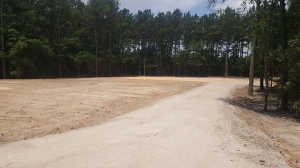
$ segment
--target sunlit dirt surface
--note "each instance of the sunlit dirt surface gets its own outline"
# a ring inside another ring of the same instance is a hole
[[[53,134],[98,124],[112,118],[146,106],[157,100],[179,93],[183,92],[195,87],[201,86],[203,83],[198,78],[158,78],[136,77],[134,78],[107,78],[75,79],[19,80],[0,80],[0,145],[5,143]]]

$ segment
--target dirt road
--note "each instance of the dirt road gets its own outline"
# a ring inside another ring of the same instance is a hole
[[[271,140],[264,134],[258,130],[251,128],[245,123],[234,116],[235,107],[232,106],[225,101],[229,93],[232,88],[246,84],[246,81],[240,80],[208,83],[201,87],[199,87],[184,93],[165,98],[149,106],[115,118],[95,126],[67,132],[24,141],[14,142],[0,147],[0,167],[223,167],[288,167],[282,158],[282,156],[270,146]],[[262,142],[269,142],[266,144],[254,143],[245,136],[238,136],[238,133],[245,133],[250,137],[254,137]]]

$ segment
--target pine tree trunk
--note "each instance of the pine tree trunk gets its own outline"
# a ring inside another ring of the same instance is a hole
[[[157,52],[156,65],[157,67],[156,68],[157,72],[156,70],[156,76],[158,76],[159,70],[159,65],[158,54],[158,50]]]
[[[252,51],[250,61],[249,77],[249,82],[248,95],[253,95],[253,91],[254,75],[254,60],[256,52],[257,44],[258,43],[258,39],[257,35],[255,35],[253,44],[252,49]]]
[[[139,50],[136,52],[138,53],[139,63],[139,68],[138,73],[139,71],[139,76],[141,76],[141,72],[140,69],[141,71],[140,62],[140,57]]]
[[[209,66],[208,75],[210,78],[211,74],[211,52],[210,55],[210,59],[209,63],[210,61]]]
[[[254,37],[252,49],[252,51],[250,59],[250,63],[249,76],[249,80],[248,95],[253,95],[253,91],[254,77],[254,60],[256,53],[257,46],[258,42],[258,28],[259,30],[258,26],[257,26],[255,32],[256,30]],[[261,2],[262,1],[258,0],[256,2],[256,12],[258,13],[257,15],[257,19],[256,21],[257,25],[260,23],[260,6]]]
[[[264,70],[265,86],[265,92],[264,107],[264,111],[267,112],[268,110],[268,105],[269,89],[269,80],[268,65],[268,56],[269,55],[265,54],[264,59]],[[269,30],[268,33],[268,40],[267,42],[268,46],[268,50],[269,52],[271,47],[270,42],[270,31],[272,30]],[[270,14],[270,19],[269,24],[271,21],[271,16]],[[269,25],[269,29],[271,27],[270,23]]]
[[[3,0],[1,2],[1,20],[2,34],[1,38],[2,44],[2,61],[3,75],[3,79],[6,79],[6,75],[5,62],[5,57],[4,42],[4,26],[3,11]]]
[[[267,56],[265,56],[265,74],[264,72],[265,76],[264,74],[265,78],[265,83],[266,85],[265,90],[265,94],[264,107],[264,111],[267,112],[268,110],[268,100],[269,94],[268,96],[269,92],[268,94],[269,90],[269,84],[268,86],[269,82],[268,81],[269,75],[267,71]]]
[[[111,26],[110,24],[110,35],[109,50],[110,54],[109,55],[109,76],[111,77],[112,76],[111,73],[111,64],[112,60],[111,62],[112,56],[112,46],[111,48],[112,43],[112,39],[111,35],[112,37]]]
[[[288,47],[287,27],[286,24],[286,13],[285,4],[285,0],[280,0],[281,15],[282,23],[282,53],[285,54],[285,51]],[[283,60],[282,67],[282,76],[281,81],[282,87],[283,89],[286,85],[287,80],[288,76],[287,71],[287,59],[285,55]],[[288,108],[288,93],[284,88],[283,91],[281,99],[281,109],[283,110],[287,110]]]
[[[144,62],[144,76],[147,76],[145,75],[146,71],[146,42],[145,44],[145,49]]]
[[[61,79],[62,77],[62,73],[61,60],[61,55],[59,51],[59,75]]]
[[[18,79],[21,79],[21,59],[19,54],[18,59],[18,73],[17,71],[18,75]]]
[[[95,56],[95,72],[96,70],[95,75],[97,78],[98,76],[98,44],[97,35],[97,31],[95,27],[95,53],[96,51]]]
[[[260,77],[260,90],[265,90],[264,85],[264,73],[262,73]]]
[[[228,77],[228,62],[229,48],[229,40],[227,40],[226,48],[226,52],[225,65],[225,77]]]
[[[128,62],[126,60],[126,77],[128,74]]]
[[[173,66],[173,76],[177,75],[176,74],[176,48],[177,50],[176,46],[176,42],[175,45],[175,51],[174,55],[173,59],[174,57]]]
[[[265,81],[266,85],[265,92],[264,109],[265,112],[269,111],[268,110],[268,98],[270,93],[271,95],[271,90],[269,93],[269,78],[270,76],[268,72],[268,54],[265,54],[264,59],[264,69]],[[273,1],[272,3],[272,7],[269,14],[268,29],[268,38],[267,45],[268,43],[268,48],[269,54],[271,50],[272,51],[271,43],[272,39],[271,35],[272,29],[272,25],[273,11],[275,7],[275,3]],[[272,89],[272,85],[273,79],[271,79],[271,87]]]

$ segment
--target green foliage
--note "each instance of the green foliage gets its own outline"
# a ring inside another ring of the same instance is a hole
[[[297,101],[293,103],[292,107],[294,114],[295,112],[296,117],[299,117],[300,115],[300,101]]]
[[[46,70],[43,72],[39,72],[35,70],[39,69],[43,69],[43,68],[47,69],[49,64],[48,64],[47,60],[50,60],[51,58],[54,54],[49,46],[49,42],[46,40],[32,39],[28,39],[24,37],[19,37],[18,40],[13,43],[10,43],[11,47],[10,51],[8,56],[11,61],[12,66],[13,64],[11,75],[15,75],[20,78],[21,78],[21,73],[23,77],[42,76],[47,72]]]
[[[76,56],[75,58],[75,62],[80,65],[81,64],[85,62],[85,63],[92,64],[94,62],[95,58],[91,53],[85,51],[80,51]]]
[[[289,68],[288,75],[288,82],[286,88],[289,92],[290,90],[290,98],[292,98],[298,100],[300,99],[300,87],[299,89],[300,83],[300,62],[299,58],[300,52],[300,35],[297,35],[294,40],[290,40],[289,44],[289,48],[286,52],[285,57],[286,55],[289,59],[288,60],[288,70]]]
[[[237,9],[228,8],[200,16],[194,15],[189,12],[184,13],[178,9],[167,12],[160,12],[155,16],[149,9],[141,10],[134,14],[127,9],[119,9],[119,0],[89,0],[86,5],[82,1],[56,0],[30,1],[11,0],[6,3],[5,14],[5,49],[9,64],[6,68],[11,78],[18,77],[22,78],[57,77],[61,77],[94,76],[98,72],[99,76],[120,75],[136,75],[141,74],[145,58],[146,75],[175,75],[198,76],[224,75],[225,63],[225,55],[228,55],[229,75],[242,76],[248,76],[249,63],[248,56],[244,51],[251,46],[257,12],[251,7],[248,12],[242,12]],[[267,54],[270,64],[268,70],[275,75],[280,75],[280,65],[283,55],[279,52],[281,39],[280,18],[278,4],[275,4],[273,11],[271,1],[266,1],[261,6],[261,21],[258,26],[260,31],[259,39],[258,56],[256,64],[256,75],[262,73],[261,59]],[[289,75],[289,90],[295,90],[298,84],[297,49],[299,29],[299,23],[298,1],[292,0],[288,13],[291,40],[290,47],[285,56],[289,58],[289,73],[296,76]],[[273,18],[268,19],[271,13]],[[96,71],[96,62],[99,67]],[[228,50],[225,48],[228,43]]]

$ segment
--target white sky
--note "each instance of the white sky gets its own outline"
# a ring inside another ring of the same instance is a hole
[[[191,11],[192,14],[196,14],[196,13],[201,16],[202,14],[206,13],[210,13],[208,8],[207,10],[206,6],[207,8],[207,1],[209,0],[119,0],[120,4],[120,9],[126,8],[130,10],[130,12],[135,13],[139,10],[151,9],[152,12],[156,14],[160,11],[162,12],[173,11],[178,8],[182,11],[184,12]],[[235,8],[240,7],[242,0],[228,0],[224,3],[220,3],[216,5],[214,9],[225,8],[229,5],[230,7],[234,7]],[[82,0],[83,2],[87,2],[89,0]]]
[[[241,7],[241,2],[242,4],[243,0],[228,0],[223,3],[218,3],[215,8],[216,9],[223,8],[223,9],[227,7],[228,6],[232,7],[233,8],[237,8]]]
[[[172,11],[177,8],[179,8],[183,11],[187,11],[195,6],[202,4],[205,5],[205,4],[207,0],[120,0],[121,5],[122,9],[124,7],[129,9],[133,11],[143,10],[149,8],[155,13],[161,11],[167,12],[168,11]]]

